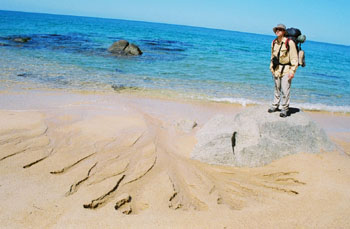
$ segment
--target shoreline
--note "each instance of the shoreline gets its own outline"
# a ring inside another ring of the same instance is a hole
[[[177,91],[165,90],[139,89],[128,88],[116,91],[111,88],[110,90],[87,90],[71,89],[47,88],[32,88],[30,87],[25,89],[21,88],[5,90],[0,90],[0,94],[32,93],[49,92],[64,93],[82,95],[92,95],[111,96],[115,95],[128,97],[141,98],[147,98],[151,99],[168,101],[193,103],[194,104],[206,104],[210,105],[217,104],[224,104],[230,106],[247,107],[252,106],[263,105],[270,106],[270,103],[263,103],[256,101],[248,100],[240,98],[224,99],[206,98],[196,95],[185,96]],[[350,116],[350,111],[339,111],[339,106],[331,107],[327,105],[315,104],[295,104],[291,103],[291,107],[299,109],[305,112],[316,113],[320,113],[343,116]],[[318,105],[326,109],[318,108],[314,107]],[[327,111],[327,106],[329,108]]]
[[[20,110],[24,111],[31,110],[42,112],[46,112],[52,110],[63,110],[70,107],[80,106],[84,104],[93,108],[99,107],[103,110],[116,111],[113,107],[118,107],[121,103],[125,107],[129,107],[131,103],[134,110],[145,112],[149,112],[165,119],[177,118],[180,119],[189,119],[203,124],[218,113],[226,115],[234,115],[246,107],[255,106],[261,106],[261,104],[249,104],[245,106],[241,104],[194,99],[175,97],[169,97],[161,94],[137,93],[126,91],[122,93],[117,93],[113,91],[68,91],[59,89],[31,90],[13,91],[0,91],[0,104],[1,110]],[[350,134],[350,113],[325,111],[304,110],[299,109],[308,114],[320,127],[324,129],[329,137],[334,141],[347,148],[350,141],[348,134]],[[167,110],[163,110],[165,106]]]
[[[227,115],[236,113],[240,110],[252,106],[261,106],[261,104],[249,104],[245,106],[241,104],[194,99],[175,97],[167,97],[166,95],[143,93],[130,93],[126,91],[122,93],[117,93],[113,91],[68,91],[59,89],[31,90],[13,91],[0,91],[0,106],[2,109],[15,110],[21,109],[25,110],[34,106],[37,110],[55,109],[55,106],[65,106],[66,103],[71,103],[70,99],[74,97],[74,101],[78,101],[95,106],[97,105],[103,107],[116,105],[114,99],[120,99],[125,107],[129,101],[143,106],[153,104],[154,110],[158,111],[158,114],[162,113],[161,108],[162,105],[176,107],[171,109],[171,112],[181,114],[181,109],[186,109],[189,107],[195,107],[195,112],[203,112],[204,119],[200,118],[203,122],[208,120],[217,111]],[[345,133],[350,132],[350,113],[326,111],[310,110],[299,109],[310,115],[313,120],[324,129],[328,134]],[[199,117],[186,113],[194,119]],[[57,104],[47,105],[54,101]],[[169,114],[170,112],[164,112]]]

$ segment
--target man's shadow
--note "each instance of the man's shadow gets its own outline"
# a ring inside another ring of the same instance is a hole
[[[287,116],[290,116],[301,111],[300,110],[299,108],[289,107],[288,113]]]

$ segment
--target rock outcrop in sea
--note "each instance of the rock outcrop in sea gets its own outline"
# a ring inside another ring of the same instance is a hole
[[[301,152],[308,153],[318,153],[323,151],[331,151],[336,149],[335,145],[330,141],[323,129],[316,125],[304,112],[300,111],[284,119],[280,118],[278,112],[271,114],[267,112],[267,108],[262,106],[248,108],[234,116],[230,117],[220,115],[216,116],[206,123],[197,133],[197,138],[198,142],[191,154],[191,158],[212,164],[219,164],[243,167],[255,167],[265,165],[279,158],[289,155]]]
[[[133,56],[142,55],[142,52],[138,46],[129,42],[125,40],[120,40],[118,41],[113,43],[108,49],[108,51],[112,53],[114,55],[131,55]]]
[[[0,46],[10,46],[12,41],[13,46],[17,46],[19,45],[15,43],[23,43],[21,44],[28,43],[31,39],[32,41],[32,38],[27,36],[9,36],[7,37],[0,37]],[[5,43],[1,42],[4,41],[5,41]]]
[[[9,39],[17,43],[26,43],[31,40],[31,37],[13,37],[9,38]]]

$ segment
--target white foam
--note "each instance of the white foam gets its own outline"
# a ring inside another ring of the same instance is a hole
[[[251,100],[243,98],[212,98],[209,100],[217,102],[227,102],[235,104],[241,104],[242,106],[258,104],[263,104],[263,103],[256,101]]]
[[[333,106],[329,105],[321,104],[300,103],[300,104],[297,103],[292,105],[294,108],[294,106],[302,109],[309,110],[323,111],[338,112],[350,113],[350,106]]]
[[[318,104],[302,103],[294,103],[289,106],[291,107],[295,107],[300,109],[318,111],[340,112],[346,113],[350,113],[350,106],[333,106],[324,104],[316,103]],[[253,105],[265,105],[269,106],[270,104],[266,102],[255,101],[253,100],[242,98],[211,98],[208,100],[218,102],[226,102],[236,104],[241,104],[242,106]]]

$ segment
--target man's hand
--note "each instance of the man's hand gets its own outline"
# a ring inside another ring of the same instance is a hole
[[[289,81],[290,81],[294,78],[294,74],[289,74]]]

